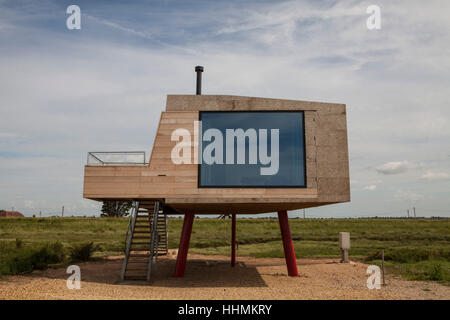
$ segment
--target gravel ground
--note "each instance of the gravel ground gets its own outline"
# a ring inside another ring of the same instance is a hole
[[[144,282],[119,282],[123,257],[110,257],[105,260],[94,262],[80,263],[82,281],[80,290],[69,290],[66,286],[67,275],[64,268],[36,271],[26,276],[11,276],[0,280],[0,299],[210,299],[387,299],[450,299],[450,287],[429,282],[407,281],[390,275],[386,277],[387,286],[377,290],[369,290],[366,286],[366,269],[368,265],[359,262],[347,264],[340,264],[337,259],[298,259],[300,277],[296,278],[288,277],[284,259],[266,259],[239,257],[235,268],[229,267],[229,257],[217,256],[189,255],[186,271],[184,278],[172,278],[175,262],[174,253],[160,259],[157,272],[151,284]]]

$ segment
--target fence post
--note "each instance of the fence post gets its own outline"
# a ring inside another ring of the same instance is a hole
[[[384,248],[382,251],[382,279],[383,283],[382,283],[384,287],[386,285],[385,280],[385,274],[384,259]]]

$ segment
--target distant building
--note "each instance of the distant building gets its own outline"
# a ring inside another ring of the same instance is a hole
[[[9,218],[14,217],[19,218],[23,218],[24,216],[23,214],[17,211],[10,211],[0,210],[0,218]]]

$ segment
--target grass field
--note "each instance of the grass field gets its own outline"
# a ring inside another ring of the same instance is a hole
[[[403,275],[410,279],[425,280],[436,280],[448,285],[450,281],[450,219],[312,219],[292,219],[290,223],[297,258],[308,257],[337,257],[341,255],[338,246],[338,232],[343,231],[351,232],[351,247],[350,258],[362,260],[379,265],[381,249],[385,249],[386,264],[389,270]],[[47,244],[59,241],[67,251],[73,246],[84,242],[91,241],[101,246],[102,250],[95,255],[100,256],[123,254],[124,238],[129,219],[111,218],[27,218],[25,219],[0,219],[0,274],[2,265],[22,251],[42,248]],[[265,257],[284,257],[278,222],[274,219],[238,219],[237,228],[238,249],[237,254],[242,256]],[[230,254],[231,220],[195,219],[189,252],[207,254]],[[169,219],[169,248],[177,248],[182,224],[182,219]]]

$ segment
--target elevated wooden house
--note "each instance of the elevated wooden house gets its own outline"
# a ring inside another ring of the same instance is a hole
[[[141,233],[142,245],[149,245],[145,254],[149,256],[147,275],[149,280],[153,258],[158,255],[158,248],[163,251],[168,249],[160,244],[167,241],[165,216],[172,213],[181,214],[185,216],[176,265],[175,276],[183,276],[194,214],[233,214],[233,229],[232,266],[235,260],[235,214],[254,214],[278,212],[289,276],[297,276],[297,269],[287,215],[287,211],[350,201],[349,168],[347,142],[346,105],[340,104],[222,95],[168,95],[166,109],[161,115],[149,162],[119,164],[103,161],[94,153],[90,154],[99,161],[85,165],[84,197],[98,201],[113,200],[130,200],[136,203],[130,223],[126,258],[124,263],[123,278],[134,278],[127,273],[134,253],[133,246],[137,241],[140,220],[146,230]],[[240,138],[246,152],[243,156],[237,149]],[[275,164],[268,161],[277,151],[280,155]],[[225,140],[232,136],[234,145]],[[236,133],[238,129],[242,129],[240,137]],[[252,149],[258,156],[250,156]]]

